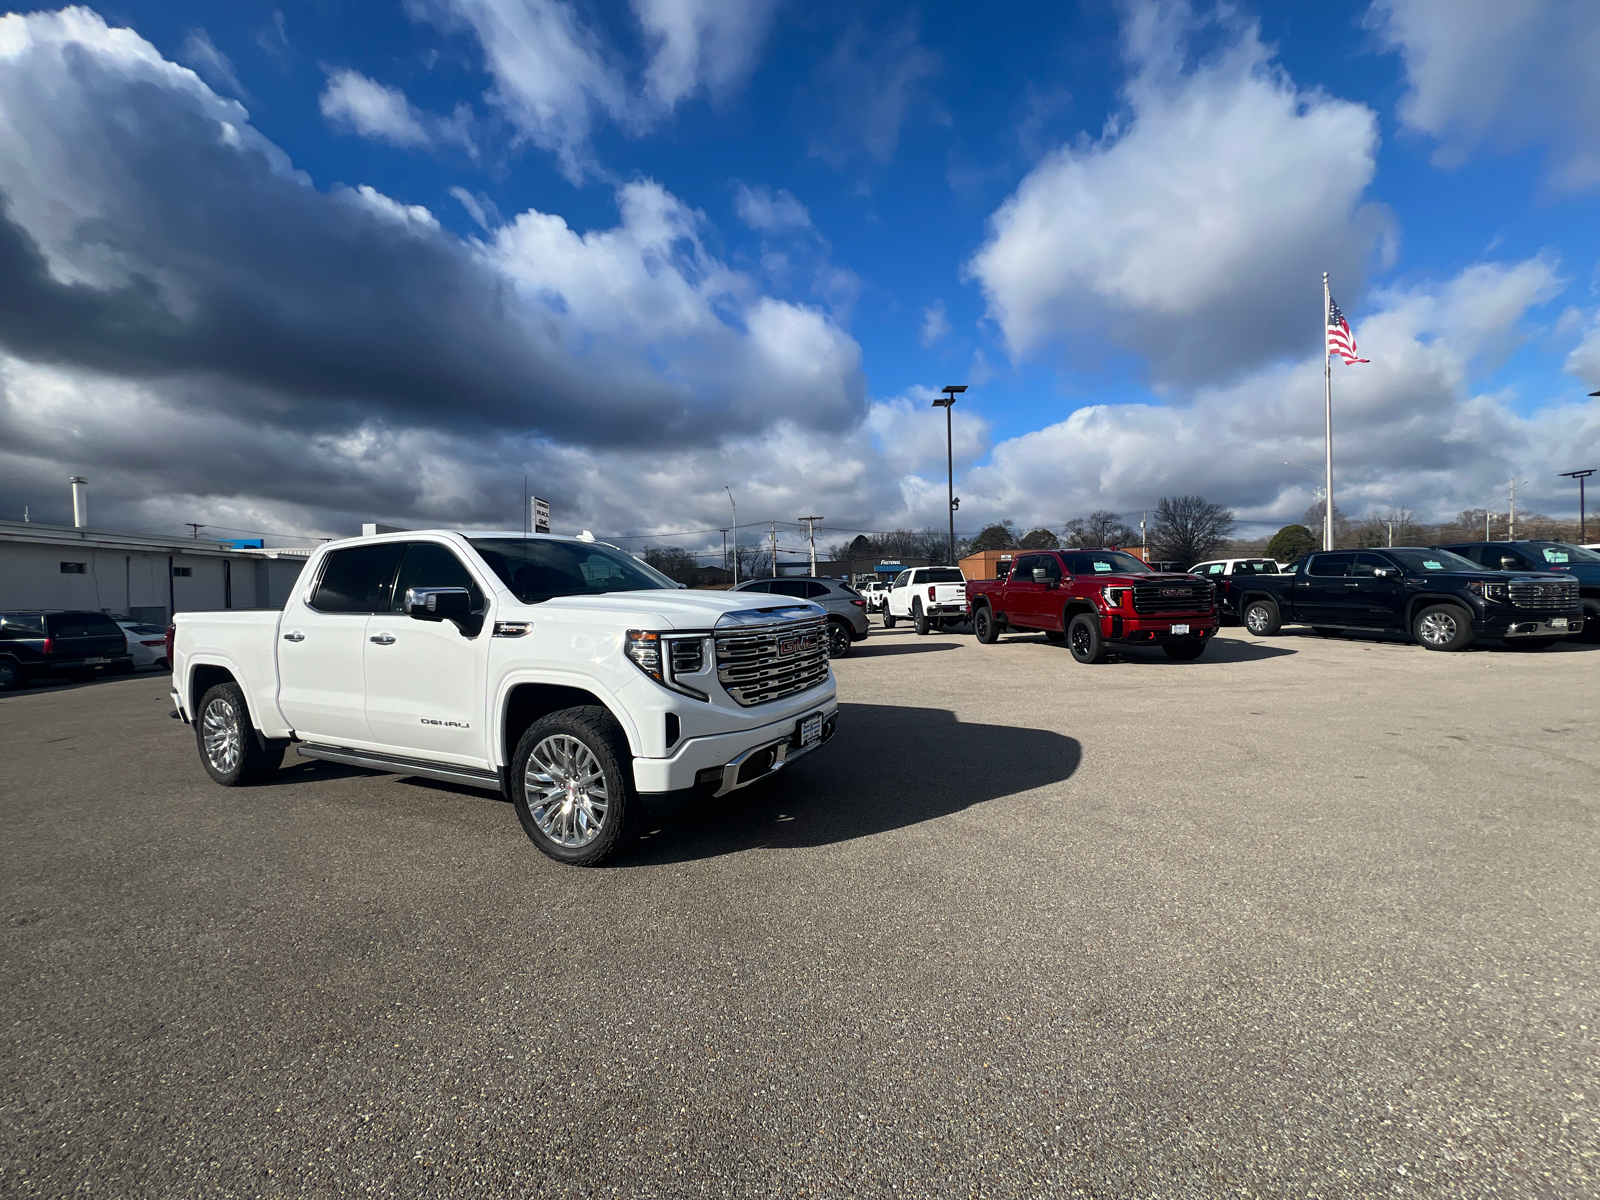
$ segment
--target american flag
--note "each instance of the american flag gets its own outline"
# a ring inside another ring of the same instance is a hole
[[[1327,351],[1330,355],[1336,353],[1340,355],[1347,366],[1371,361],[1358,357],[1356,344],[1348,323],[1330,293],[1327,320]]]

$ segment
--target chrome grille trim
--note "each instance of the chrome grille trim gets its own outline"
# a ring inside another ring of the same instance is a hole
[[[1132,587],[1135,613],[1144,614],[1175,612],[1194,613],[1210,613],[1213,602],[1213,590],[1209,583],[1190,584],[1176,583],[1160,584],[1139,584]],[[1181,594],[1163,595],[1164,592]]]
[[[826,617],[812,605],[794,608],[729,614],[719,621],[715,637],[717,676],[722,687],[740,706],[751,707],[785,698],[826,682],[829,675]],[[800,648],[786,655],[780,655],[780,645],[799,640]]]
[[[1580,602],[1580,588],[1577,580],[1552,582],[1513,582],[1507,585],[1508,596],[1513,606],[1536,611],[1568,611],[1578,609]]]

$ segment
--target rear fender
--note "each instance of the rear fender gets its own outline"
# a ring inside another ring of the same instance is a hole
[[[205,650],[188,655],[183,664],[184,678],[182,695],[191,720],[197,719],[200,697],[223,673],[241,687],[250,711],[251,721],[257,732],[264,739],[287,739],[292,731],[277,706],[277,679],[275,670],[268,678],[254,678],[231,656],[215,650]]]

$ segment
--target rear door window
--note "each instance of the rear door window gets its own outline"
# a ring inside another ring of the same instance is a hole
[[[805,581],[779,579],[771,582],[769,591],[773,594],[799,598],[805,598],[809,595]]]
[[[407,543],[395,542],[353,547],[330,552],[312,602],[312,608],[329,613],[372,613],[389,612],[394,580]]]
[[[765,593],[769,592],[771,586],[770,581],[761,581],[742,586],[739,590],[748,592]]]
[[[44,635],[44,619],[43,615],[19,614],[0,614],[0,640],[42,639]]]
[[[1315,555],[1311,557],[1308,567],[1308,574],[1315,577],[1343,577],[1349,575],[1353,554],[1335,552]]]

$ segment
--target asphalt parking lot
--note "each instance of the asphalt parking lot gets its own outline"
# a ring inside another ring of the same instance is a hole
[[[0,1191],[6,1195],[221,1196],[1594,1196],[1600,1140],[1600,978],[1596,934],[1600,655],[1586,648],[1438,655],[1391,640],[1254,639],[1233,627],[1195,664],[1149,654],[1086,668],[1040,638],[918,637],[904,627],[875,633],[837,666],[844,714],[837,740],[783,777],[672,821],[611,867],[581,872],[546,861],[521,834],[510,805],[476,792],[294,759],[271,786],[223,791],[202,774],[189,729],[169,720],[164,678],[148,676],[0,696],[0,798],[4,819]]]

